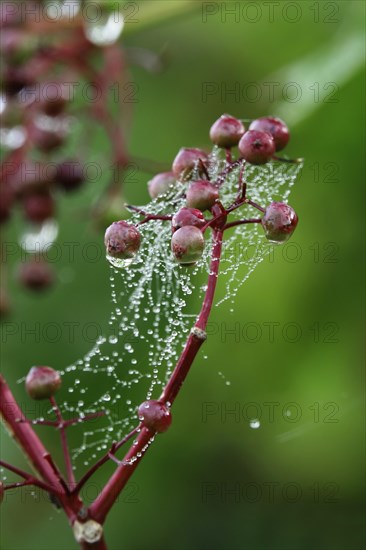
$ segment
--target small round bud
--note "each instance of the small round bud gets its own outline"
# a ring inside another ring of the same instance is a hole
[[[206,210],[210,210],[215,203],[219,196],[219,191],[216,187],[206,180],[200,180],[192,183],[188,189],[186,195],[186,201],[188,207],[198,209],[202,211]]]
[[[213,124],[210,130],[210,138],[212,142],[216,145],[221,148],[229,148],[234,147],[237,145],[245,131],[245,128],[241,121],[235,118],[230,115],[224,114]]]
[[[298,222],[298,218],[294,210],[286,204],[281,202],[272,202],[266,209],[262,221],[262,225],[264,229],[266,237],[270,242],[279,243],[283,243],[289,239],[296,227]]]
[[[121,267],[129,265],[132,261],[139,249],[141,241],[141,236],[137,228],[133,225],[125,221],[121,220],[113,223],[106,229],[104,242],[106,247],[107,258],[111,263],[117,267]]]
[[[37,257],[19,265],[18,271],[18,278],[21,284],[28,289],[34,291],[43,291],[50,287],[54,282],[55,278],[53,268],[44,260]]]
[[[190,225],[196,227],[201,228],[205,225],[206,221],[201,211],[197,209],[193,208],[187,208],[183,207],[173,216],[172,221],[172,228],[173,234],[177,230],[184,226]]]
[[[171,242],[171,249],[176,261],[182,265],[191,265],[198,261],[201,258],[204,248],[205,241],[201,230],[194,226],[186,225],[174,232]]]
[[[44,193],[39,193],[26,195],[23,200],[24,216],[29,220],[36,223],[41,223],[48,219],[53,218],[55,211],[55,205],[54,200],[51,194],[46,192]]]
[[[239,143],[238,147],[242,157],[251,164],[257,165],[266,164],[275,153],[275,144],[273,138],[269,133],[253,130],[249,130],[244,134]]]
[[[249,130],[253,130],[266,132],[272,135],[275,143],[275,147],[276,151],[282,150],[287,144],[290,138],[290,134],[289,130],[287,126],[280,118],[272,117],[263,117],[253,121],[249,126]]]
[[[145,427],[149,429],[150,431],[160,433],[164,432],[170,427],[172,420],[171,412],[168,406],[162,402],[155,400],[147,400],[141,404],[138,408],[138,414],[140,421],[142,421]]]
[[[84,176],[82,164],[76,160],[65,160],[57,165],[56,168],[54,178],[55,183],[65,191],[67,192],[72,191],[79,188],[83,184],[84,180]]]
[[[27,392],[32,399],[39,400],[50,398],[57,392],[61,385],[61,378],[58,372],[51,368],[46,366],[36,366],[31,368],[26,378],[25,384]]]
[[[176,182],[176,178],[173,172],[165,172],[158,174],[151,179],[148,183],[148,191],[151,198],[154,199],[158,196],[166,193],[171,185],[172,185]]]
[[[203,151],[199,149],[195,148],[181,148],[175,158],[173,162],[172,169],[173,173],[178,177],[182,174],[185,175],[193,170],[200,158],[204,164],[207,162],[208,158],[207,154]]]

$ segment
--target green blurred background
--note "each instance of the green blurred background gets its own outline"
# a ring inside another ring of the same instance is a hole
[[[211,320],[218,328],[198,358],[174,408],[174,428],[160,437],[134,475],[128,490],[111,512],[105,527],[109,548],[141,549],[358,550],[364,547],[364,409],[363,346],[364,214],[365,88],[363,69],[365,6],[362,1],[312,2],[235,2],[217,3],[155,2],[139,3],[138,24],[127,26],[121,41],[125,47],[142,47],[164,53],[166,65],[159,75],[132,66],[131,76],[138,86],[128,145],[132,155],[169,163],[180,146],[208,146],[208,128],[223,111],[242,118],[253,118],[267,114],[281,115],[289,124],[293,136],[285,153],[306,158],[302,177],[293,190],[290,201],[301,219],[292,244],[261,264],[239,292],[233,312],[225,305],[213,311]],[[59,342],[39,341],[32,334],[21,340],[21,325],[76,322],[81,326],[93,321],[106,328],[110,308],[108,268],[103,257],[91,264],[78,251],[71,265],[64,256],[56,265],[60,280],[55,290],[35,299],[12,282],[14,315],[2,326],[2,369],[22,403],[25,391],[15,382],[36,362],[62,368],[90,350],[91,343],[79,336],[70,344],[65,333]],[[2,548],[40,550],[77,548],[63,513],[53,509],[43,496],[34,498],[26,491],[9,495],[1,509]],[[61,202],[59,242],[101,243],[102,235],[80,213],[97,191],[97,185]],[[147,174],[139,172],[126,179],[125,194],[130,203],[145,203]],[[101,131],[81,144],[91,160],[106,153],[107,143]],[[21,453],[2,432],[2,451],[6,460],[23,467]],[[107,467],[95,477],[85,497],[90,498],[113,468]],[[53,453],[59,448],[55,435],[44,427],[42,434]],[[225,333],[229,329],[240,322],[241,338]],[[251,429],[248,420],[260,417],[260,429]],[[275,327],[274,338],[269,337],[268,323]],[[225,292],[225,281],[220,281],[218,294]],[[228,92],[236,87],[239,97]]]

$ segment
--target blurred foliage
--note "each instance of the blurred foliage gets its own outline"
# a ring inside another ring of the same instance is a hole
[[[346,42],[357,48],[365,19],[363,1],[295,2],[302,14],[296,22],[289,22],[281,2],[271,23],[264,3],[258,2],[261,14],[254,23],[241,15],[236,23],[233,15],[222,21],[220,9],[248,3],[212,3],[220,11],[203,21],[204,4],[160,22],[151,12],[170,11],[181,2],[153,2],[141,2],[140,23],[122,38],[125,48],[145,48],[165,53],[165,67],[160,74],[149,74],[137,67],[130,71],[138,89],[130,136],[130,152],[137,157],[169,163],[180,146],[208,146],[208,127],[224,111],[243,118],[287,112],[293,134],[287,154],[306,158],[304,171],[289,200],[301,217],[291,248],[277,250],[273,260],[264,261],[240,291],[232,312],[224,305],[212,312],[212,330],[217,332],[207,341],[174,408],[173,428],[156,442],[134,476],[129,489],[114,508],[105,526],[110,549],[203,549],[360,550],[364,543],[364,408],[363,404],[364,268],[362,250],[364,243],[364,140],[365,86],[360,50],[348,50],[348,58],[341,57]],[[25,402],[24,389],[15,383],[35,362],[61,368],[89,351],[91,344],[77,328],[75,342],[68,342],[66,329],[57,343],[30,333],[20,338],[22,327],[73,322],[80,328],[91,322],[106,328],[109,306],[108,267],[102,256],[90,263],[82,252],[90,241],[101,247],[102,235],[83,219],[83,208],[98,192],[98,181],[76,197],[65,198],[62,205],[62,228],[59,242],[77,242],[73,262],[64,252],[56,262],[60,282],[55,291],[39,299],[13,287],[15,315],[2,325],[2,368],[20,401]],[[3,549],[63,549],[76,547],[63,515],[52,508],[43,496],[37,501],[27,492],[9,495],[1,509],[2,545]],[[150,175],[133,169],[126,176],[124,193],[130,202],[139,204],[147,201],[146,182]],[[101,132],[80,145],[92,159],[102,156],[107,144]],[[300,74],[301,99],[292,102],[282,94],[294,74]],[[1,446],[7,460],[22,466],[23,458],[5,434]],[[238,322],[242,330],[249,323],[262,333],[257,340],[249,331],[246,338],[224,333]],[[109,465],[95,477],[86,497],[91,498],[113,467]],[[56,436],[43,427],[42,434],[51,450],[59,448]],[[291,343],[292,332],[285,333],[288,322],[300,329],[301,335]],[[262,413],[260,429],[249,429],[249,419]],[[263,93],[255,101],[249,94],[248,82]],[[270,98],[265,82],[276,82],[276,97]],[[273,341],[268,337],[268,323],[277,323]],[[327,100],[329,82],[335,84],[332,102]],[[267,403],[277,403],[272,421]],[[239,406],[239,418],[224,412]],[[302,491],[299,500],[290,503],[296,489]],[[202,95],[210,82],[216,93]],[[214,412],[203,421],[208,402]],[[239,98],[228,92],[239,84]],[[299,418],[286,416],[286,410],[297,411]],[[220,281],[218,294],[225,292],[224,280]],[[239,497],[226,491],[233,488],[241,491]],[[269,485],[275,487],[273,500],[269,496]],[[343,65],[357,59],[351,70]],[[308,60],[322,60],[311,67]],[[332,18],[326,4],[334,7]],[[311,5],[319,10],[318,20]],[[317,85],[321,96],[313,95]],[[19,530],[19,508],[22,520]]]

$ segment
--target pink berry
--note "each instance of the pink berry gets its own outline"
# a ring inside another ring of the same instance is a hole
[[[184,226],[189,225],[201,228],[205,225],[206,221],[201,211],[197,209],[191,208],[187,208],[183,207],[173,216],[172,221],[172,231],[174,232]]]
[[[122,259],[130,259],[134,257],[138,251],[141,243],[141,236],[137,228],[133,225],[125,221],[121,220],[113,223],[106,229],[104,242],[105,243],[107,254],[113,258]]]
[[[195,148],[181,148],[175,158],[173,162],[172,169],[173,173],[178,177],[192,171],[197,164],[200,158],[204,163],[207,163],[208,158],[207,154],[203,151],[199,149]]]
[[[287,126],[280,118],[272,117],[263,117],[253,121],[249,126],[249,130],[263,131],[271,134],[274,140],[275,144],[276,151],[282,150],[287,144],[290,138],[290,134],[289,130]]]
[[[205,241],[201,230],[194,226],[186,225],[174,232],[171,242],[171,250],[177,262],[183,265],[192,265],[198,261],[201,258],[204,248]]]
[[[269,133],[253,130],[249,130],[242,137],[238,145],[241,156],[251,164],[258,165],[264,164],[269,161],[275,152],[275,143],[272,137]]]
[[[50,398],[57,392],[61,385],[61,378],[59,373],[50,367],[44,366],[36,366],[31,368],[26,378],[25,384],[27,392],[32,399],[38,400]]]
[[[158,196],[166,193],[171,185],[172,185],[176,182],[176,178],[173,172],[165,172],[158,174],[151,179],[148,183],[148,191],[151,198],[154,199]]]
[[[84,177],[83,168],[80,162],[76,160],[64,160],[63,162],[59,163],[56,167],[54,179],[56,184],[60,187],[66,192],[73,191],[79,188],[84,182]]]
[[[266,237],[269,241],[277,243],[282,243],[288,240],[296,228],[298,222],[298,218],[294,210],[286,204],[281,202],[272,202],[266,209],[262,221],[262,225],[264,229]]]
[[[29,220],[36,223],[41,223],[48,219],[53,218],[55,211],[55,205],[54,200],[51,194],[46,192],[41,193],[31,194],[25,196],[23,200],[24,216]]]
[[[219,197],[219,193],[217,187],[216,187],[206,180],[199,180],[192,183],[188,189],[186,195],[186,201],[188,207],[198,209],[202,211],[206,210],[210,210],[216,201]]]
[[[172,420],[171,412],[167,405],[157,400],[147,400],[141,404],[138,408],[138,415],[144,426],[154,433],[161,433],[166,431],[170,427]]]
[[[31,291],[42,291],[50,287],[54,283],[55,277],[53,269],[45,260],[38,258],[34,258],[24,263],[20,264],[18,271],[18,278],[21,284]]]
[[[245,128],[241,121],[235,118],[230,115],[224,114],[213,124],[210,130],[210,138],[213,143],[219,147],[224,148],[229,148],[234,147],[237,145],[245,131]]]

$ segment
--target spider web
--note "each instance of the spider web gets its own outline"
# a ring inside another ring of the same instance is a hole
[[[201,306],[206,287],[210,256],[210,231],[207,231],[205,251],[200,261],[192,268],[177,266],[170,251],[171,229],[170,222],[157,220],[141,225],[142,242],[138,255],[131,265],[120,269],[110,266],[111,310],[108,333],[98,338],[93,347],[85,356],[65,368],[62,374],[67,396],[60,406],[65,417],[83,417],[89,414],[104,411],[103,417],[77,425],[78,436],[72,436],[72,452],[75,465],[89,466],[115,442],[119,440],[138,425],[137,406],[146,399],[158,398],[176,363]],[[216,307],[226,301],[233,301],[239,289],[256,267],[271,250],[259,223],[236,226],[225,233],[220,274],[226,282],[225,293],[216,299]],[[272,162],[260,167],[248,165],[245,170],[248,198],[263,206],[274,200],[286,201],[301,169],[301,165],[282,162]],[[184,192],[190,182],[178,182],[164,195],[141,208],[150,214],[172,214],[185,205]],[[219,194],[225,207],[235,200],[238,189],[239,166],[227,176]],[[210,157],[209,169],[210,179],[215,180],[226,165],[220,149],[214,148]],[[258,210],[246,205],[230,214],[230,221],[258,216]],[[142,218],[136,212],[129,221],[136,224]],[[198,174],[193,172],[192,179],[198,179]]]

